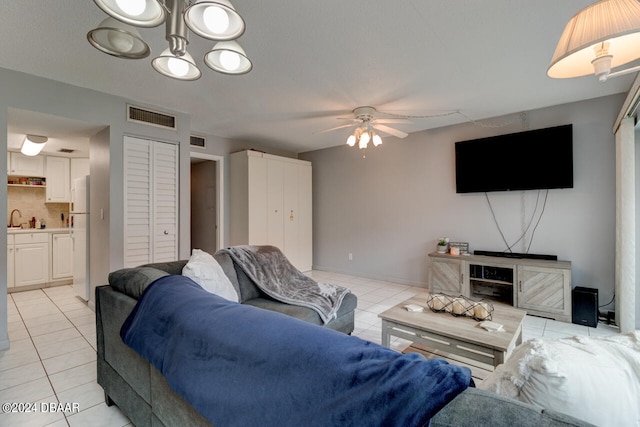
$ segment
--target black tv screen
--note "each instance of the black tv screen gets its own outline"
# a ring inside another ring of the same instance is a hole
[[[540,189],[573,188],[573,139],[572,124],[561,126],[460,142],[455,143],[456,180],[456,193],[462,193]]]

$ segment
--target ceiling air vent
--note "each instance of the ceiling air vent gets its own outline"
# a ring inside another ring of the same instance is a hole
[[[206,139],[203,137],[192,135],[190,137],[190,146],[195,147],[202,148],[206,148]]]
[[[176,129],[176,117],[174,116],[136,107],[128,104],[128,121],[152,125],[165,128]]]
[[[63,153],[68,154],[73,153],[75,151],[74,149],[62,148],[57,151]]]

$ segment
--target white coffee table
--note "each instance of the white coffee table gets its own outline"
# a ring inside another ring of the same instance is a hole
[[[426,305],[428,293],[421,293],[387,310],[379,315],[382,320],[382,345],[390,347],[390,336],[400,337],[415,343],[480,362],[495,367],[504,362],[509,356],[515,347],[522,342],[522,324],[527,312],[499,303],[494,303],[494,309],[492,321],[504,325],[504,331],[498,332],[487,331],[479,326],[480,322],[468,317],[455,317],[448,313],[442,313],[432,312]],[[408,304],[416,304],[424,307],[424,312],[409,312],[403,307]]]

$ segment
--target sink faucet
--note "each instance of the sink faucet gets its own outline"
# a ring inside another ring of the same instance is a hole
[[[10,218],[10,222],[9,226],[12,227],[14,227],[13,220],[13,215],[16,211],[18,214],[20,219],[21,217],[22,219],[21,213],[19,209],[14,209],[11,211]]]

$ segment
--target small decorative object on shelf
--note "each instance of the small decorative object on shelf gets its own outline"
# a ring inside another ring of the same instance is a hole
[[[455,254],[451,251],[452,256],[453,255],[468,255],[469,253],[469,243],[467,242],[449,242],[448,246],[449,246],[450,250],[454,248],[458,249],[457,250]]]
[[[492,316],[494,309],[492,303],[486,300],[474,301],[461,295],[456,297],[439,293],[428,295],[426,303],[429,309],[435,312],[446,312],[456,316],[466,316],[478,321],[488,320],[492,320]]]
[[[448,250],[449,237],[441,237],[438,239],[437,248],[437,252],[440,253],[446,253]]]

